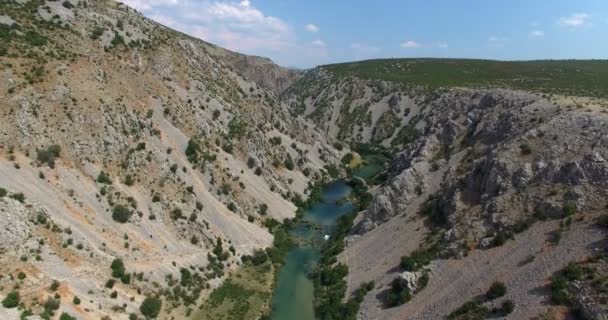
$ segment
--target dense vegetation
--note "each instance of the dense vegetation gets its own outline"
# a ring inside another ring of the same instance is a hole
[[[604,97],[608,96],[608,87],[604,85],[608,80],[608,60],[554,60],[532,61],[502,61],[459,59],[382,59],[330,65],[322,67],[341,77],[354,76],[364,79],[393,81],[410,85],[419,85],[432,88],[443,87],[505,87],[517,89],[584,96],[593,96]]]
[[[467,302],[449,314],[448,319],[451,320],[466,320],[483,319],[500,317],[504,317],[513,312],[515,305],[511,300],[504,300],[499,307],[495,307],[490,309],[483,304],[495,300],[507,294],[507,287],[501,282],[494,282],[485,294]]]

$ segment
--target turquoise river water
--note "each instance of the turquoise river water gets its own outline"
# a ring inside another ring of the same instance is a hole
[[[295,247],[288,253],[285,265],[280,270],[273,298],[271,320],[314,320],[314,287],[309,275],[319,258],[319,242],[323,241],[323,235],[329,234],[336,221],[340,216],[352,212],[353,208],[352,203],[343,200],[351,193],[351,189],[344,181],[337,181],[324,187],[321,201],[314,204],[304,213],[304,221],[293,229],[292,234],[299,245]]]

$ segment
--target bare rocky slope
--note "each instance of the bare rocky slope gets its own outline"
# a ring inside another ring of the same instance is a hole
[[[139,315],[144,298],[160,296],[164,302],[159,318],[183,318],[213,290],[240,261],[240,257],[271,245],[274,238],[266,227],[271,221],[294,217],[298,199],[306,196],[309,184],[326,176],[325,166],[339,161],[345,151],[338,151],[302,119],[292,119],[285,105],[276,97],[298,74],[274,65],[269,60],[237,54],[178,33],[150,21],[137,12],[115,1],[60,1],[27,0],[0,2],[0,295],[5,299],[18,292],[20,308],[0,308],[0,319],[15,319],[29,311],[44,318],[65,313],[81,319],[124,319]],[[183,290],[169,290],[181,276]]]
[[[608,103],[605,98],[507,88],[478,88],[471,86],[434,87],[386,80],[339,75],[332,66],[311,70],[283,94],[293,113],[302,115],[315,122],[319,130],[350,143],[354,148],[379,150],[394,156],[377,183],[371,205],[357,216],[345,250],[338,258],[351,270],[346,280],[351,293],[367,282],[374,281],[374,288],[365,296],[359,314],[360,319],[442,319],[470,300],[468,313],[451,319],[479,319],[502,316],[511,319],[559,319],[567,314],[563,305],[591,319],[605,319],[608,309],[597,292],[607,278],[592,270],[587,276],[596,282],[592,285],[578,277],[568,278],[566,286],[570,286],[567,302],[556,300],[557,285],[551,282],[572,262],[584,265],[587,259],[604,255],[605,231],[595,223],[608,207]],[[506,295],[487,303],[481,298],[494,282],[505,283]],[[501,306],[507,300],[514,308],[501,315]],[[600,259],[593,267],[602,271],[606,264]],[[404,299],[396,304],[394,297],[405,290]],[[355,67],[366,68],[366,61]]]

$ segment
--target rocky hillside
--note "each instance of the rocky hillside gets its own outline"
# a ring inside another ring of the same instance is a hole
[[[309,184],[326,176],[325,166],[339,160],[343,155],[302,119],[294,120],[276,96],[298,75],[263,59],[230,52],[160,26],[130,8],[113,1],[59,1],[29,0],[0,2],[0,231],[0,296],[4,297],[0,319],[14,319],[29,312],[46,318],[64,313],[83,319],[121,319],[155,314],[158,301],[163,301],[160,318],[184,318],[240,263],[240,257],[271,245],[274,238],[266,227],[295,215],[296,204],[306,195]]]
[[[500,81],[483,76],[491,73],[493,61],[469,78],[459,78],[440,62],[435,67],[454,77],[448,84],[429,76],[430,66],[418,75],[419,67],[408,65],[409,70],[382,69],[406,64],[396,59],[378,66],[376,61],[321,67],[308,73],[284,94],[292,112],[311,119],[320,130],[345,141],[362,150],[379,150],[393,155],[393,159],[381,177],[375,179],[374,198],[369,208],[359,214],[345,251],[339,259],[350,267],[347,281],[350,292],[373,280],[375,288],[364,297],[359,317],[363,319],[437,319],[451,315],[450,319],[478,319],[508,315],[511,320],[565,315],[563,305],[598,319],[608,308],[597,296],[584,295],[585,290],[559,291],[552,282],[569,263],[581,263],[601,253],[606,231],[595,223],[608,207],[608,104],[601,90],[594,91],[596,83],[581,91],[577,77],[570,85],[542,80],[525,73],[502,74]],[[561,69],[568,73],[574,65],[592,78],[606,78],[606,63],[590,68],[597,62],[563,62],[563,66],[538,62],[546,73]],[[498,297],[483,294],[496,282],[507,289]],[[582,277],[569,277],[565,285],[580,289]],[[591,272],[598,282],[607,281],[603,275]],[[561,293],[571,298],[555,300]],[[429,62],[408,60],[412,64]],[[605,267],[602,260],[593,264]],[[518,81],[528,82],[524,88]]]

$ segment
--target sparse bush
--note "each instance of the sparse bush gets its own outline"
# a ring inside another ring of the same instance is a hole
[[[527,143],[522,143],[520,146],[520,150],[522,155],[530,155],[532,152],[532,147]]]
[[[73,304],[78,305],[82,302],[81,301],[79,297],[78,296],[74,296],[73,299]]]
[[[60,157],[61,150],[60,146],[56,145],[52,145],[47,148],[48,149],[42,150],[37,150],[37,161],[43,164],[47,164],[49,167],[54,168],[56,158]]]
[[[571,202],[564,204],[562,209],[563,211],[564,216],[566,217],[574,215],[577,211],[577,209],[576,204],[575,204]]]

